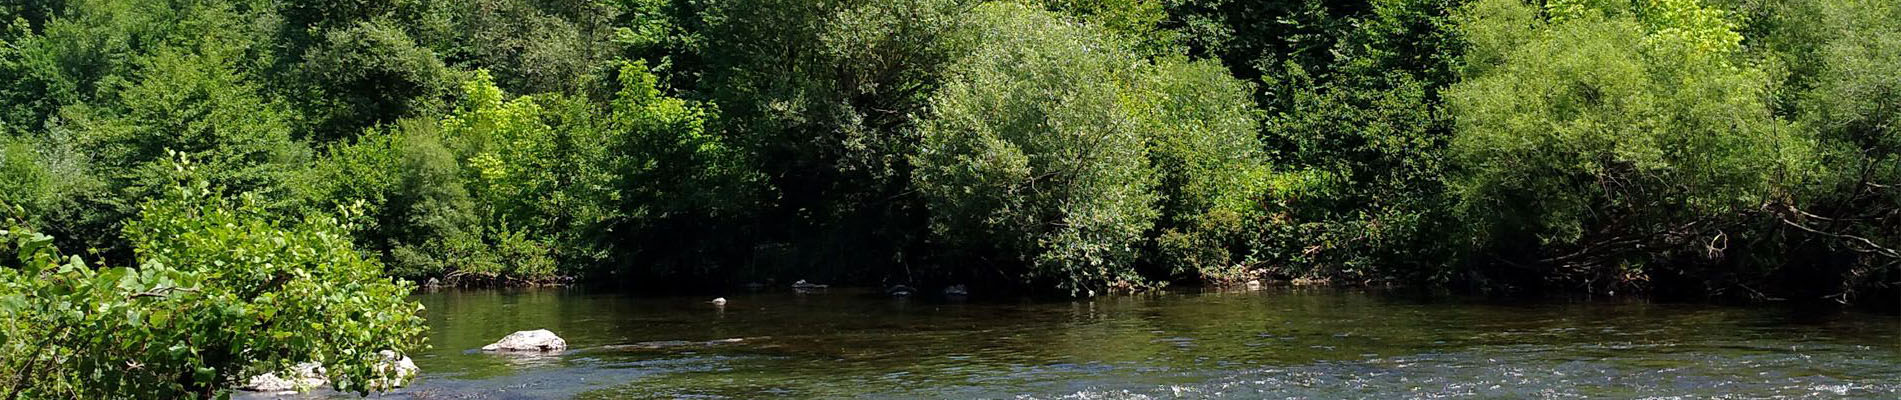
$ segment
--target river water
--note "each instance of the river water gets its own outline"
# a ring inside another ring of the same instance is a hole
[[[1788,308],[1661,304],[1629,300],[1510,302],[1327,289],[1275,289],[1251,292],[1201,292],[1036,301],[962,302],[927,296],[896,300],[865,291],[777,292],[732,295],[722,308],[699,298],[646,298],[557,290],[451,291],[418,295],[427,310],[432,348],[416,356],[422,380],[390,396],[414,398],[584,398],[905,398],[1124,399],[1173,398],[1865,398],[1901,399],[1901,317]],[[474,350],[516,330],[544,329],[555,331],[573,346],[560,354],[527,356],[485,353]]]

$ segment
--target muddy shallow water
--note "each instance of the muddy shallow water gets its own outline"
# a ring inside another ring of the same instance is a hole
[[[649,298],[555,289],[503,291],[449,291],[417,295],[427,309],[432,349],[414,356],[423,373],[419,382],[387,396],[414,398],[1110,398],[1901,398],[1901,317],[1789,308],[1659,304],[1628,300],[1509,303],[1441,296],[1396,295],[1332,289],[1181,293],[1070,300],[958,302],[929,295],[897,300],[862,291],[840,290],[803,294],[782,291],[728,295],[724,308],[706,303],[707,298]],[[552,355],[500,355],[474,350],[514,331],[547,328],[566,338],[572,349]]]

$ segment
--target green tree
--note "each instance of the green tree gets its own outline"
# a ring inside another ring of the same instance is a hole
[[[201,49],[167,48],[137,60],[138,72],[124,80],[113,79],[95,102],[64,107],[54,135],[71,135],[79,148],[86,149],[85,166],[106,182],[105,191],[87,194],[94,201],[107,205],[100,210],[108,215],[89,219],[110,224],[136,213],[139,204],[158,195],[167,185],[171,171],[167,153],[178,152],[199,161],[200,174],[215,185],[259,194],[280,210],[289,206],[290,179],[299,165],[309,159],[309,149],[290,137],[289,115],[282,105],[263,96],[237,73],[235,50],[209,45]],[[88,247],[116,250],[121,243],[88,243]]]
[[[916,152],[920,137],[914,116],[924,111],[932,92],[941,85],[943,67],[972,45],[954,35],[968,25],[968,2],[955,0],[773,0],[714,4],[705,12],[704,75],[698,89],[721,107],[720,129],[753,158],[775,192],[773,203],[760,220],[765,247],[789,249],[761,257],[822,280],[832,276],[900,280],[914,279],[901,267],[922,261],[925,219],[920,200],[910,188],[911,167],[905,160]]]
[[[17,19],[36,30],[43,27],[46,22],[65,9],[66,0],[24,0],[0,7],[0,21],[13,21]]]
[[[1141,121],[1147,147],[1148,163],[1154,169],[1160,216],[1156,228],[1162,238],[1180,235],[1157,243],[1163,252],[1148,263],[1167,266],[1170,277],[1180,279],[1203,279],[1217,284],[1244,281],[1257,266],[1252,253],[1258,250],[1244,232],[1258,227],[1261,208],[1258,203],[1272,178],[1256,135],[1258,116],[1251,101],[1252,84],[1233,78],[1226,69],[1214,62],[1188,62],[1178,59],[1163,59],[1137,77],[1132,89],[1142,100],[1132,112]]]
[[[241,17],[227,5],[217,2],[174,4],[162,2],[115,0],[74,0],[65,4],[69,9],[55,10],[54,16],[32,31],[10,19],[0,23],[8,25],[0,36],[8,45],[0,54],[0,114],[0,123],[21,132],[38,131],[46,128],[62,107],[90,102],[99,97],[109,97],[112,83],[130,78],[143,56],[161,48],[174,47],[194,47],[198,43],[212,43],[239,52],[251,42],[236,23]]]
[[[1133,47],[1144,54],[1159,55],[1175,53],[1178,37],[1177,32],[1163,28],[1163,23],[1168,17],[1168,6],[1179,1],[1148,0],[1039,0],[1047,9],[1080,17],[1102,27],[1106,30],[1123,36],[1133,43]]]
[[[1354,29],[1354,19],[1364,17],[1372,7],[1368,1],[1280,0],[1185,0],[1167,2],[1168,18],[1163,20],[1160,28],[1180,33],[1180,40],[1191,56],[1220,60],[1237,77],[1257,83],[1256,103],[1269,112],[1281,112],[1292,95],[1292,87],[1285,80],[1289,63],[1308,69],[1315,75],[1328,75],[1331,67],[1336,65],[1337,43]]]
[[[923,124],[924,145],[917,158],[916,184],[929,202],[935,234],[964,253],[962,259],[1015,268],[1012,273],[1038,285],[1048,284],[1077,295],[1148,285],[1136,270],[1140,252],[1155,224],[1185,228],[1212,210],[1245,210],[1265,174],[1257,157],[1245,86],[1210,64],[1186,64],[1170,58],[1155,66],[1137,56],[1119,37],[1088,24],[1074,24],[1055,15],[1015,5],[999,4],[977,7],[972,42],[989,44],[954,65],[950,82],[933,97],[933,115]]]
[[[718,113],[711,105],[663,96],[657,76],[647,71],[644,62],[623,64],[618,75],[619,89],[609,106],[603,123],[594,128],[610,133],[604,142],[613,145],[601,160],[575,163],[608,165],[607,179],[615,190],[611,217],[595,228],[607,232],[625,232],[618,246],[633,253],[620,256],[648,266],[653,275],[683,274],[711,278],[721,266],[735,266],[750,261],[731,249],[747,245],[742,236],[745,218],[756,214],[762,178],[754,169],[753,161],[729,139],[721,137],[707,125]]]
[[[1376,280],[1443,281],[1457,244],[1443,240],[1450,221],[1445,200],[1446,173],[1445,150],[1452,134],[1452,122],[1442,109],[1439,92],[1454,81],[1450,70],[1462,48],[1449,13],[1459,2],[1439,0],[1383,0],[1370,2],[1371,13],[1351,20],[1354,28],[1335,39],[1333,65],[1319,66],[1286,65],[1281,80],[1287,96],[1262,129],[1263,140],[1273,152],[1276,165],[1302,172],[1288,175],[1287,190],[1277,191],[1268,207],[1278,222],[1268,231],[1265,257],[1274,275],[1357,283]]]
[[[594,1],[475,0],[455,3],[452,7],[456,37],[452,47],[443,51],[444,59],[453,65],[468,69],[490,70],[500,88],[518,93],[538,93],[577,89],[583,77],[613,71],[606,58],[620,44],[613,41],[613,33],[605,28],[606,20],[615,16],[617,9]]]
[[[331,141],[356,135],[367,127],[372,127],[441,108],[440,102],[452,89],[451,73],[431,51],[418,45],[401,29],[392,26],[393,21],[379,19],[329,31],[303,55],[296,79],[305,86],[297,98],[309,126],[302,129],[311,140]]]
[[[500,275],[506,268],[485,256],[490,252],[481,235],[483,228],[480,212],[464,184],[464,171],[458,156],[443,145],[426,122],[418,122],[401,131],[399,164],[405,172],[400,175],[388,211],[396,216],[385,237],[391,250],[392,271],[398,275],[418,280],[449,274],[476,273],[478,277]]]
[[[1753,268],[1744,278],[1781,283],[1767,289],[1781,289],[1791,298],[1827,297],[1843,302],[1870,295],[1880,298],[1884,286],[1901,278],[1901,237],[1893,227],[1901,225],[1901,191],[1894,189],[1901,180],[1901,136],[1894,132],[1901,119],[1901,71],[1901,7],[1877,1],[1824,1],[1792,0],[1763,2],[1743,31],[1768,65],[1786,68],[1778,97],[1780,111],[1819,141],[1817,163],[1803,174],[1807,183],[1789,198],[1778,199],[1753,235],[1780,239],[1775,246],[1757,246],[1751,254],[1778,269]]]
[[[1462,72],[1466,79],[1445,93],[1459,131],[1451,144],[1451,159],[1462,168],[1452,181],[1460,217],[1469,222],[1476,241],[1501,264],[1533,267],[1505,269],[1595,289],[1642,284],[1654,274],[1677,272],[1651,262],[1718,252],[1724,232],[1739,215],[1778,195],[1778,184],[1805,160],[1813,144],[1772,115],[1766,101],[1767,74],[1736,61],[1739,38],[1717,12],[1686,0],[1645,1],[1632,7],[1619,4],[1549,3],[1545,13],[1514,1],[1477,1],[1460,16],[1462,33],[1473,43]]]

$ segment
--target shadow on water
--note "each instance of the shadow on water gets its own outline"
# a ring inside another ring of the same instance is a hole
[[[765,293],[731,296],[723,308],[699,298],[647,298],[559,289],[422,293],[434,348],[416,357],[424,379],[392,396],[418,398],[1245,398],[1280,397],[1357,398],[1475,397],[1506,398],[1689,396],[1891,398],[1901,397],[1901,317],[1787,308],[1733,307],[1629,301],[1498,302],[1454,297],[1325,289],[1278,289],[1259,292],[1205,292],[1107,297],[1061,301],[949,302],[928,298],[890,299],[860,291],[835,289],[817,294]],[[483,353],[474,349],[514,331],[541,328],[553,330],[567,339],[573,349],[556,355],[525,357]]]

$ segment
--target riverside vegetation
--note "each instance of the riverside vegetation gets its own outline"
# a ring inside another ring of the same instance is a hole
[[[416,305],[403,298],[416,281],[478,286],[570,283],[647,290],[801,280],[863,284],[949,285],[1074,296],[1267,279],[1440,287],[1491,293],[1631,292],[1721,298],[1882,303],[1901,291],[1901,5],[1881,0],[744,0],[23,0],[0,5],[0,200],[7,257],[0,268],[0,388],[9,397],[216,397],[242,377],[320,360],[341,390],[379,390],[379,351],[413,352],[423,345]]]

